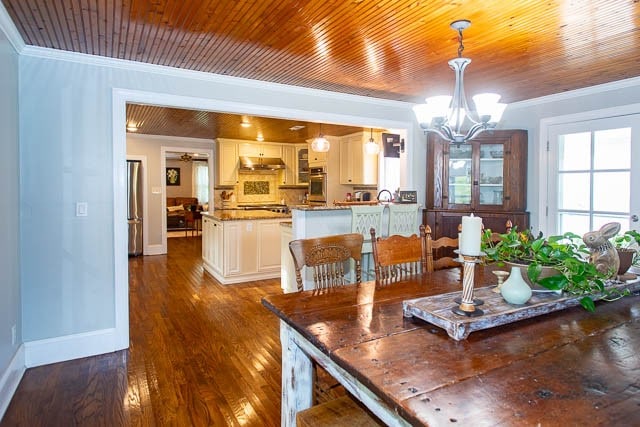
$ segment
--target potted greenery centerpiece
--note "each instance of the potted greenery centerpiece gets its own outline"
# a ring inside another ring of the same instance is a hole
[[[492,230],[484,230],[482,241],[482,249],[488,260],[522,267],[524,277],[529,279],[530,283],[538,284],[547,289],[557,291],[564,291],[581,297],[580,303],[586,310],[595,311],[595,305],[591,295],[598,294],[603,294],[606,301],[616,299],[629,292],[605,289],[605,278],[588,259],[589,252],[579,236],[569,232],[562,235],[545,237],[541,233],[535,237],[529,230],[519,231],[514,227],[508,233],[500,234],[498,240],[492,240]]]
[[[619,275],[624,275],[632,265],[640,267],[640,234],[634,230],[629,230],[624,233],[617,235],[610,239],[611,242],[618,252],[620,263],[620,267],[617,273]]]

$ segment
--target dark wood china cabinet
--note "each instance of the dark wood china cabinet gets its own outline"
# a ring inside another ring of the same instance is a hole
[[[505,232],[505,223],[509,220],[521,230],[529,227],[529,215],[526,211],[527,147],[527,130],[496,130],[484,132],[469,142],[458,145],[445,141],[434,133],[429,133],[427,140],[427,181],[426,208],[423,213],[423,221],[431,227],[434,239],[444,236],[457,238],[462,216],[473,214],[482,217],[484,226],[498,232]]]

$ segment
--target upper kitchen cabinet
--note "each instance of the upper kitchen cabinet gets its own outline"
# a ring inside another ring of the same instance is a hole
[[[285,168],[281,175],[280,185],[287,186],[307,186],[309,181],[309,172],[308,149],[306,144],[298,144],[294,145],[290,144],[282,144],[282,158],[285,164]]]
[[[239,143],[239,156],[255,157],[276,158],[282,158],[282,145],[278,144],[268,144],[266,143],[256,144],[248,142],[246,143]]]
[[[358,133],[356,134],[343,137],[340,141],[340,184],[347,185],[377,185],[378,177],[378,154],[370,154],[366,152],[365,145],[370,136],[363,133]]]
[[[473,212],[477,215],[486,217],[485,226],[496,231],[503,231],[503,222],[510,220],[521,229],[528,227],[528,215],[525,211],[526,204],[527,150],[527,132],[523,130],[496,130],[483,133],[470,142],[458,145],[445,141],[433,133],[428,133],[427,146],[427,205],[425,222],[432,227],[436,238],[445,236],[456,237],[458,218]],[[445,216],[451,224],[443,229]],[[491,217],[493,225],[486,224]]]
[[[219,186],[234,186],[238,181],[238,165],[239,161],[238,144],[237,142],[223,139],[217,139],[217,162],[216,185]]]
[[[308,144],[307,148],[308,156],[308,166],[310,167],[321,166],[325,166],[327,161],[327,152],[316,152],[311,149],[311,144]]]

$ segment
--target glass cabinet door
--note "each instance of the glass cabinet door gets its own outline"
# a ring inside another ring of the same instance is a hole
[[[478,176],[479,190],[478,201],[479,205],[503,205],[504,189],[504,144],[481,144],[479,148],[480,149],[479,164],[479,178]]]
[[[448,171],[448,200],[450,205],[470,205],[472,194],[472,159],[473,147],[469,144],[464,144],[458,145],[452,144],[449,148]]]
[[[297,181],[298,184],[304,184],[309,183],[309,171],[308,148],[302,148],[297,151],[298,160]]]

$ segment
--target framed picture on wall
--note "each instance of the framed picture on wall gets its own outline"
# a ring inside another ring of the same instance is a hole
[[[179,186],[180,184],[180,168],[174,167],[167,167],[166,170],[166,185],[169,186]]]

